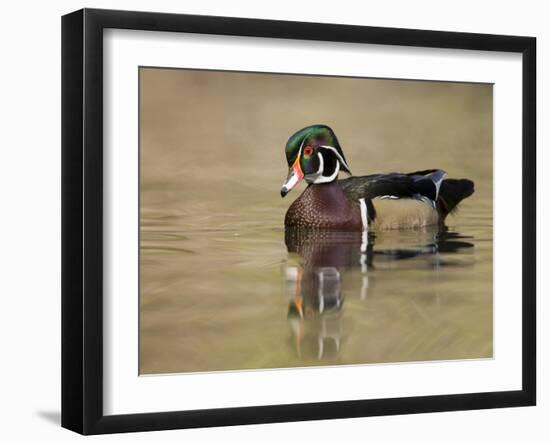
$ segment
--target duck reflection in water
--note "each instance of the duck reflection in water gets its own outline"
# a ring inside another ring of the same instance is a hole
[[[299,359],[334,360],[340,351],[344,334],[343,314],[344,302],[343,279],[350,270],[350,277],[355,278],[358,273],[361,279],[358,294],[346,293],[349,298],[355,296],[363,301],[367,302],[369,287],[369,274],[375,269],[386,269],[398,266],[402,268],[401,261],[421,257],[427,259],[415,262],[414,266],[430,267],[436,273],[441,266],[450,264],[439,253],[451,253],[474,246],[458,233],[449,231],[447,227],[441,226],[420,230],[383,234],[378,238],[374,233],[360,232],[338,232],[327,230],[318,230],[291,228],[285,229],[285,241],[291,260],[284,266],[284,275],[289,302],[288,317],[292,333],[292,338]],[[386,274],[387,278],[400,278],[394,274]],[[392,248],[392,243],[400,246]]]

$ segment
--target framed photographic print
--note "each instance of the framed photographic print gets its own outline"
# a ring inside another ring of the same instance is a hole
[[[536,396],[535,313],[536,297],[535,38],[233,18],[83,9],[62,19],[62,221],[62,426],[84,434],[92,434],[535,405]]]

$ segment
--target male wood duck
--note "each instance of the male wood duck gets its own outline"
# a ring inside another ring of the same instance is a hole
[[[391,229],[416,228],[443,223],[448,214],[454,211],[459,203],[474,192],[474,183],[467,179],[445,179],[446,171],[434,169],[405,173],[376,174],[338,179],[339,171],[352,174],[335,134],[331,128],[325,125],[314,125],[303,128],[291,136],[286,145],[286,157],[290,170],[281,190],[282,198],[305,179],[308,185],[304,191],[290,206],[285,217],[285,227],[315,228],[348,231],[364,231],[372,229]]]

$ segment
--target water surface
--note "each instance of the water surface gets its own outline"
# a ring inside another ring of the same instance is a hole
[[[260,205],[250,206],[249,221],[225,212],[204,214],[147,212],[142,215],[141,258],[141,373],[156,373],[412,361],[492,357],[492,351],[492,232],[490,215],[480,202],[455,218],[457,224],[442,230],[435,227],[412,231],[389,231],[372,234],[283,230],[279,212]]]
[[[143,374],[463,359],[491,357],[493,349],[492,246],[492,85],[371,79],[361,79],[140,68],[140,370]],[[473,179],[477,192],[463,203],[457,214],[448,218],[448,228],[374,233],[368,236],[317,232],[284,232],[284,212],[303,189],[303,184],[282,200],[278,191],[288,172],[283,149],[287,139],[297,129],[315,123],[326,123],[334,129],[353,172],[357,175],[442,168],[452,177]]]

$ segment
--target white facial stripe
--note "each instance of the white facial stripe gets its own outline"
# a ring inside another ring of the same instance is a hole
[[[334,147],[325,145],[322,145],[321,148],[329,149],[333,151],[336,155],[341,163],[349,170],[350,170],[349,166],[347,164],[344,160],[340,153]]]
[[[322,175],[324,170],[324,159],[321,153],[318,153],[319,161],[319,168],[317,172],[318,175]]]
[[[319,160],[319,167],[317,171],[315,173],[311,174],[305,175],[305,178],[306,182],[311,184],[314,183],[319,183],[317,180],[321,177],[324,170],[324,159],[321,153],[317,153]]]
[[[334,173],[329,177],[326,177],[322,175],[321,175],[312,182],[315,184],[332,182],[337,178],[340,168],[339,164],[337,161],[336,166]],[[322,158],[322,156],[319,157]]]
[[[301,144],[299,150],[299,151],[295,160],[296,162],[296,159],[300,159],[302,150],[305,140],[306,139],[304,139]]]

